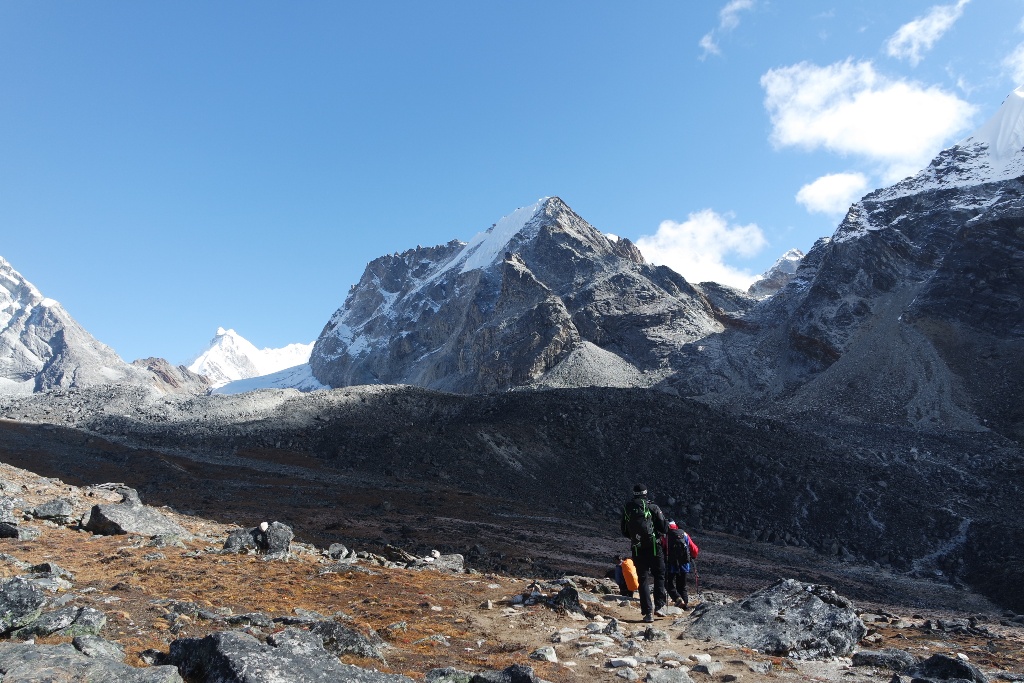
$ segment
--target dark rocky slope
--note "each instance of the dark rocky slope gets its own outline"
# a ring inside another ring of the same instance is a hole
[[[3,459],[14,464],[46,464],[47,472],[85,480],[129,478],[145,495],[195,507],[225,505],[231,514],[250,515],[254,507],[274,509],[283,521],[303,517],[300,526],[318,542],[329,543],[338,529],[366,526],[368,537],[413,544],[437,523],[460,552],[481,544],[481,562],[499,564],[511,560],[488,555],[497,538],[473,522],[482,521],[525,535],[516,552],[548,567],[565,566],[580,561],[560,547],[528,548],[553,527],[615,539],[617,510],[634,479],[646,480],[667,512],[697,530],[815,552],[900,573],[973,584],[1003,603],[1021,609],[1021,523],[1017,517],[1024,461],[1016,444],[991,433],[966,432],[937,435],[895,428],[819,423],[814,430],[800,430],[766,418],[739,417],[694,401],[645,390],[578,389],[464,397],[405,387],[361,387],[308,394],[288,391],[136,402],[131,394],[74,392],[7,401],[2,413],[6,418],[66,422],[67,428],[3,423]]]

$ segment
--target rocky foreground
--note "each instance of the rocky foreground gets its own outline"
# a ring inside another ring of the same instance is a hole
[[[634,600],[616,595],[614,584],[598,577],[570,576],[551,581],[474,571],[459,555],[414,555],[392,546],[380,554],[353,550],[337,544],[323,550],[295,540],[289,527],[273,521],[249,529],[147,506],[132,491],[115,484],[79,487],[0,464],[0,673],[3,681],[281,681],[444,682],[776,680],[1024,680],[1024,616],[1007,613],[941,613],[865,604],[858,606],[824,586],[782,579],[748,596],[705,591],[692,612],[668,607],[654,624],[642,624]]]

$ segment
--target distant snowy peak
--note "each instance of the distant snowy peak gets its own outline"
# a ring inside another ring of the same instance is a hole
[[[209,377],[212,387],[218,387],[230,382],[269,374],[306,363],[312,349],[313,343],[305,344],[296,343],[275,349],[270,348],[258,349],[247,340],[232,329],[226,329],[219,328],[208,349],[198,356],[188,367],[191,372]]]
[[[804,257],[804,253],[800,250],[795,248],[789,250],[779,258],[771,268],[749,287],[748,294],[758,298],[764,298],[773,294],[783,287],[792,279]]]
[[[966,187],[1015,178],[1024,174],[1024,85],[1011,92],[996,113],[974,133],[936,156],[927,168],[916,175],[870,195],[874,199],[893,199],[935,189]]]

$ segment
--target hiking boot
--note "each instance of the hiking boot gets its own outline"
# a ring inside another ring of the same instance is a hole
[[[676,599],[674,602],[675,606],[684,609],[686,608],[686,603],[681,599]]]
[[[653,623],[654,619],[652,613],[644,614],[643,619],[642,618],[643,623]]]

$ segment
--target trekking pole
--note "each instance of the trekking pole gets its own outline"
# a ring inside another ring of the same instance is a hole
[[[692,560],[693,564],[693,569],[695,577],[695,584],[696,596],[699,601],[702,601],[700,590],[700,580],[699,573],[697,569],[696,560]]]

